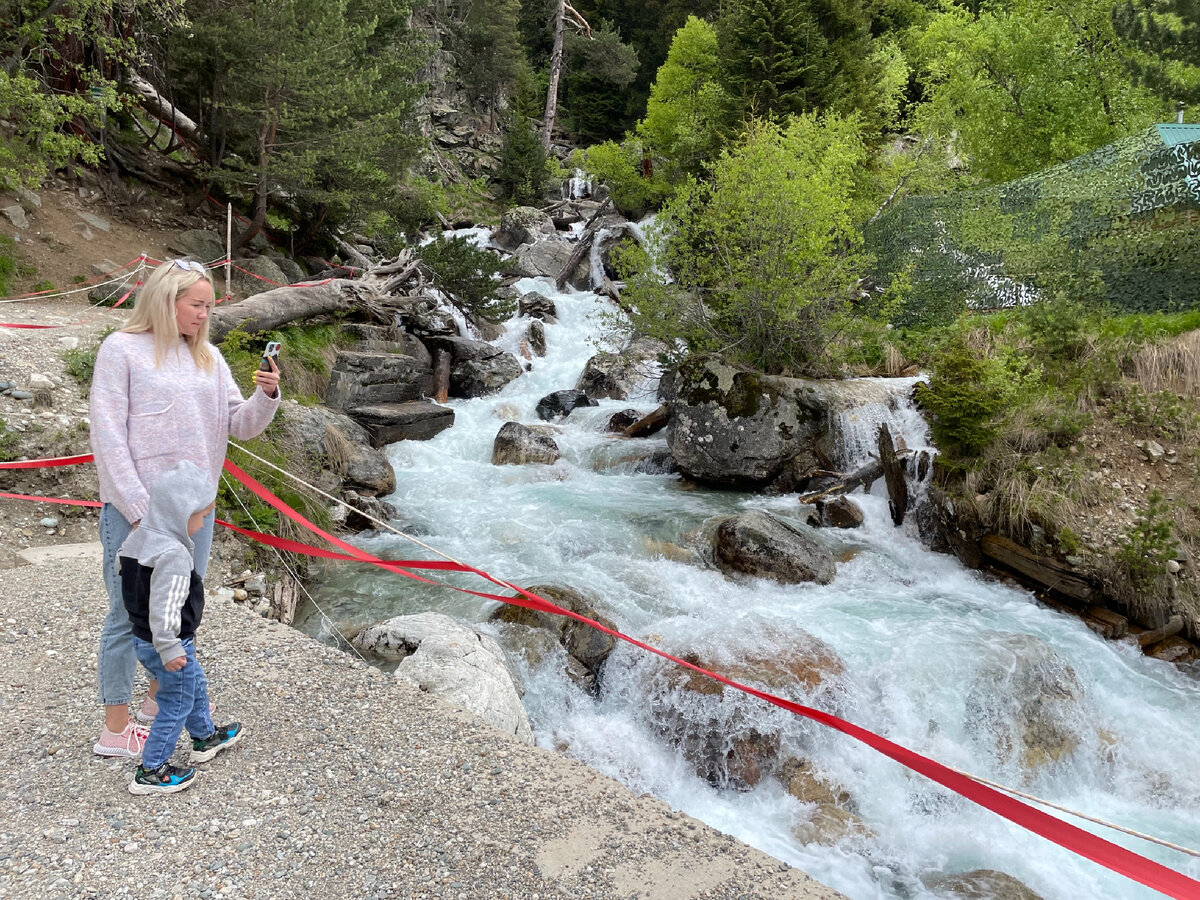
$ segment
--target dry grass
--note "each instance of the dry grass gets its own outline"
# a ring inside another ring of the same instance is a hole
[[[354,449],[351,441],[346,437],[342,431],[332,424],[326,424],[324,443],[324,453],[330,470],[340,475],[344,475],[346,471]]]
[[[1131,377],[1148,393],[1165,390],[1193,397],[1200,397],[1200,330],[1184,333],[1164,343],[1145,346],[1135,353],[1131,360]]]

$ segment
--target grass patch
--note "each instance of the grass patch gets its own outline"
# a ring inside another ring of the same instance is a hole
[[[282,346],[277,362],[282,373],[281,388],[287,395],[309,405],[323,402],[328,385],[329,376],[340,348],[354,343],[344,335],[340,325],[331,324],[321,326],[289,327],[269,332],[248,333],[237,329],[228,333],[219,347],[239,384],[253,386],[251,376],[260,363],[262,351],[268,341],[279,341]]]

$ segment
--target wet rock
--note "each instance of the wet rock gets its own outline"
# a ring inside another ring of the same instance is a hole
[[[807,582],[832,583],[836,572],[833,554],[819,540],[765,511],[753,510],[723,520],[717,527],[714,538],[714,547],[718,564],[725,571],[769,578],[785,584]]]
[[[502,217],[498,231],[495,237],[496,242],[507,249],[514,249],[524,244],[532,244],[547,235],[553,235],[555,231],[554,223],[549,215],[536,208],[530,207],[515,207],[505,212]]]
[[[539,319],[548,324],[555,324],[557,320],[557,311],[554,301],[535,291],[530,291],[520,296],[518,300],[518,309],[519,315]]]
[[[540,357],[545,357],[547,349],[546,344],[545,330],[542,321],[535,319],[529,323],[526,333],[526,340],[530,349],[535,356]]]
[[[524,687],[510,665],[504,650],[495,639],[447,616],[435,612],[396,617],[370,627],[356,635],[352,642],[360,649],[390,659],[400,659],[395,675],[448,702],[472,712],[499,729],[526,743],[534,743],[529,720],[520,698]]]
[[[576,384],[576,388],[586,392],[589,396],[621,400],[627,399],[641,383],[659,374],[657,358],[663,346],[655,341],[642,340],[634,342],[616,353],[598,353],[589,359]]]
[[[529,427],[516,422],[507,422],[501,427],[494,441],[492,456],[492,465],[521,465],[530,464],[553,465],[560,457],[559,447],[551,436],[535,432]]]
[[[615,647],[616,639],[610,635],[572,618],[507,604],[493,613],[492,620],[523,625],[544,630],[557,638],[568,655],[578,661],[587,673],[583,686],[594,691],[604,663]],[[598,601],[572,589],[555,585],[538,584],[525,587],[527,591],[582,616],[596,621],[608,628],[617,630],[613,621],[597,609]]]
[[[621,432],[641,419],[641,414],[635,409],[629,408],[613,414],[606,425],[604,431],[611,433]]]
[[[779,779],[789,794],[801,802],[815,806],[806,821],[795,826],[792,831],[799,842],[831,845],[850,835],[868,833],[857,813],[857,805],[848,792],[817,774],[809,762],[798,760],[789,760],[783,764]]]
[[[352,417],[369,431],[372,446],[377,448],[402,440],[429,440],[454,424],[455,414],[452,408],[439,405],[430,401],[410,401],[403,403],[379,404],[355,407],[351,412]]]
[[[576,389],[556,391],[543,397],[538,401],[535,411],[540,419],[547,421],[559,418],[564,418],[577,408],[598,406],[597,402],[591,399],[584,391]]]
[[[1014,877],[1002,872],[984,869],[980,869],[962,873],[939,875],[925,879],[926,885],[939,896],[951,900],[1043,900],[1042,896],[1038,894]]]
[[[809,524],[814,524],[818,527],[830,527],[846,529],[861,527],[864,520],[864,515],[860,507],[852,500],[844,496],[840,496],[830,500],[817,502],[814,506],[814,513],[809,518]]]

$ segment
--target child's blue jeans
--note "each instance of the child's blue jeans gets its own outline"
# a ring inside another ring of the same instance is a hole
[[[188,663],[183,668],[173,672],[167,670],[153,644],[133,636],[134,647],[138,658],[159,685],[156,697],[158,711],[142,751],[142,766],[147,769],[155,769],[169,760],[185,725],[192,739],[208,738],[215,730],[210,714],[206,675],[195,657],[194,638],[182,641]]]
[[[100,702],[106,706],[128,704],[132,696],[136,663],[132,643],[133,639],[129,617],[123,602],[117,550],[131,532],[131,525],[111,503],[102,505],[99,522],[99,531],[103,549],[103,575],[109,598],[109,608],[101,634],[98,661],[98,675]],[[205,519],[203,528],[192,537],[194,552],[194,567],[203,579],[208,562],[213,532],[214,513],[210,513]]]

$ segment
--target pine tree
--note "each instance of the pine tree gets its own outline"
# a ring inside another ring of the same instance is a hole
[[[818,107],[834,75],[835,62],[816,18],[805,0],[735,0],[717,25],[724,82],[731,94],[739,100],[746,113],[769,117],[809,111]]]
[[[492,131],[496,130],[498,113],[506,97],[510,96],[525,58],[520,38],[519,24],[521,9],[520,0],[472,0],[458,13],[461,17],[452,28],[453,43],[458,55],[458,74],[471,92],[487,103]]]
[[[209,136],[210,176],[233,194],[252,195],[253,223],[239,240],[242,244],[263,228],[271,201],[285,198],[302,208],[302,219],[312,226],[386,208],[394,196],[393,185],[418,146],[409,121],[421,87],[414,78],[421,57],[407,30],[410,0],[195,0],[187,6],[192,21],[168,34],[166,68],[187,110],[204,125]]]

